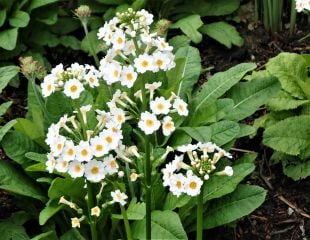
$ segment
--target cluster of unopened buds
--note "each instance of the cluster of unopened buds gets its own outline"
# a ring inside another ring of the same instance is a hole
[[[66,96],[72,99],[78,99],[85,88],[85,86],[89,86],[90,88],[99,87],[100,71],[96,70],[94,66],[88,65],[81,65],[77,63],[73,63],[70,67],[64,69],[63,64],[58,65],[52,69],[51,73],[45,76],[43,83],[41,85],[42,90],[42,94],[45,98],[49,96],[56,91],[63,91]]]
[[[34,77],[39,79],[43,79],[46,74],[46,71],[44,67],[40,65],[40,63],[39,62],[34,60],[32,56],[28,56],[26,57],[19,57],[21,72],[26,76],[29,78],[30,78]]]
[[[179,196],[183,193],[192,196],[196,196],[200,194],[201,188],[203,185],[203,181],[208,180],[212,174],[216,175],[233,176],[233,170],[231,166],[227,166],[221,171],[215,172],[218,161],[223,157],[231,158],[231,155],[227,152],[214,144],[210,142],[206,143],[200,143],[194,144],[196,145],[191,144],[180,146],[176,150],[183,153],[183,154],[175,156],[175,158],[172,162],[168,163],[162,171],[163,173],[163,186],[168,186],[173,195]],[[185,154],[186,153],[190,162],[189,164],[184,162]],[[185,170],[186,174],[181,173],[180,170]]]
[[[130,9],[127,12],[119,14],[108,22],[101,28],[99,29],[98,38],[104,40],[107,46],[111,46],[106,55],[100,62],[100,69],[103,74],[103,78],[109,85],[116,82],[120,82],[124,86],[131,88],[134,84],[139,73],[144,73],[148,71],[157,72],[161,70],[166,71],[174,67],[175,66],[174,57],[172,50],[173,48],[162,38],[158,36],[156,32],[150,32],[150,26],[153,22],[153,15],[144,10],[141,10],[136,12]]]
[[[297,12],[303,12],[301,11],[306,10],[310,11],[310,1],[308,0],[296,0],[296,8]]]

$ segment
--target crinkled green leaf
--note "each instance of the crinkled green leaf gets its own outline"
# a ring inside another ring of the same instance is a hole
[[[181,130],[187,133],[189,136],[197,141],[202,142],[207,142],[211,140],[211,128],[207,126],[203,126],[199,127],[184,127],[178,128]]]
[[[9,102],[2,103],[0,106],[0,117],[3,116],[12,104],[14,102],[11,101],[7,101]]]
[[[72,36],[63,36],[59,38],[59,40],[60,44],[66,47],[68,47],[74,50],[80,50],[81,46],[81,43],[76,37]]]
[[[175,208],[179,208],[183,206],[188,203],[191,199],[191,197],[189,195],[183,194],[182,195],[178,197],[174,195],[170,192],[169,192],[166,197],[165,202],[163,208],[165,210],[174,210]]]
[[[1,9],[0,12],[0,27],[2,27],[6,19],[6,10],[5,9]]]
[[[52,231],[45,232],[38,235],[32,238],[31,240],[58,240],[58,238],[55,231],[54,230],[50,230]]]
[[[174,37],[169,40],[169,44],[173,47],[174,51],[177,51],[179,48],[189,46],[191,40],[190,39],[190,38],[184,35],[178,35]]]
[[[184,240],[188,238],[184,230],[178,214],[174,212],[169,210],[163,211],[157,211],[157,210],[152,212],[151,229],[152,239],[170,239],[168,240],[176,239],[180,239]],[[132,224],[132,230],[134,239],[145,239],[146,234],[145,225],[145,219],[143,220],[137,221]]]
[[[1,221],[0,220],[0,225],[1,239],[6,240],[30,240],[30,238],[27,234],[25,229],[22,225],[12,224],[11,222]]]
[[[238,123],[237,123],[233,121],[223,120],[224,121],[217,122],[211,125],[210,124],[211,132],[211,141],[220,146],[221,146],[227,143],[236,138],[238,135],[240,131],[240,127],[239,127]]]
[[[282,90],[279,94],[271,98],[269,102],[268,103],[268,108],[273,111],[278,111],[295,109],[298,108],[298,107],[310,102],[310,100],[303,100],[297,99],[293,97],[288,93]]]
[[[290,164],[286,164],[283,166],[283,170],[284,174],[296,181],[299,180],[303,179],[310,176],[310,160],[302,161],[300,160],[299,162],[295,162]]]
[[[39,224],[42,225],[43,225],[52,217],[63,208],[64,205],[63,204],[59,204],[59,199],[54,199],[47,202],[46,205],[41,211],[39,215]]]
[[[5,125],[0,127],[0,142],[1,142],[6,133],[15,125],[17,121],[14,119],[10,121],[5,124]]]
[[[22,28],[27,26],[30,20],[30,17],[28,13],[27,12],[16,10],[11,16],[9,20],[10,25],[13,27]]]
[[[247,82],[241,82],[236,85],[229,91],[227,96],[233,100],[235,104],[231,112],[227,116],[226,118],[231,120],[238,121],[243,119],[251,115],[256,111],[257,111],[259,107],[263,105],[275,94],[280,90],[280,85],[276,78],[272,77],[268,77],[264,78],[259,77]]]
[[[233,86],[242,79],[242,78],[246,73],[255,69],[257,64],[251,63],[243,63],[235,66],[224,72],[217,73],[208,79],[207,83],[203,85],[198,93],[196,94],[191,102],[191,116],[195,116],[200,108],[204,105],[215,101],[225,93]]]
[[[83,39],[81,43],[81,50],[85,51],[86,53],[91,54],[92,50],[91,51],[91,47],[94,49],[95,54],[96,54],[102,50],[102,41],[99,40],[97,36],[97,30],[92,30],[94,31],[89,32]],[[91,46],[90,47],[89,45],[89,43],[90,41]],[[88,43],[88,38],[89,40],[89,42]]]
[[[224,45],[228,48],[231,48],[233,44],[234,45],[241,47],[244,43],[244,41],[235,27],[225,22],[216,22],[214,23],[206,24],[199,29],[200,32],[207,35],[212,38]]]
[[[298,54],[292,53],[281,53],[275,57],[270,59],[266,65],[267,69],[273,76],[277,77],[280,82],[283,89],[287,92],[291,94],[291,95],[300,99],[304,99],[305,95],[303,89],[299,85],[298,81],[310,82],[310,78],[307,77],[308,73],[307,72],[307,64],[304,58]]]
[[[137,203],[136,199],[133,199],[130,203],[126,211],[127,212],[127,216],[129,220],[142,220],[145,216],[145,203],[143,202],[139,202]],[[119,214],[112,214],[112,218],[119,219],[123,219],[123,216]]]
[[[28,10],[31,11],[36,8],[37,8],[53,3],[58,1],[56,0],[32,0]]]
[[[232,193],[218,200],[211,203],[208,207],[208,209],[205,214],[204,223],[204,228],[209,229],[229,223],[249,214],[257,208],[264,202],[266,195],[266,190],[258,186],[244,185],[239,185],[236,190]]]
[[[201,20],[200,15],[195,15],[197,14],[193,15],[192,15],[182,18],[175,23],[171,25],[170,24],[170,28],[174,28],[172,29],[178,28],[195,43],[197,43],[201,42],[202,38],[202,34],[197,30],[203,25],[203,22]]]
[[[288,118],[277,123],[265,129],[263,143],[268,146],[278,151],[283,152],[290,155],[300,156],[302,158],[310,157],[310,116],[306,115],[301,116],[297,116]]]

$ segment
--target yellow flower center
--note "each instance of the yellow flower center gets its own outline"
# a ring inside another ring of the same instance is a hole
[[[114,76],[115,77],[119,77],[119,71],[118,70],[114,70],[113,74]]]
[[[118,45],[119,44],[122,44],[123,42],[123,40],[120,36],[117,40]]]
[[[70,91],[74,93],[75,92],[79,89],[78,88],[76,85],[72,85],[70,88]]]
[[[91,173],[94,174],[98,174],[99,172],[99,168],[98,167],[94,167],[91,169]]]
[[[160,59],[156,60],[156,63],[155,64],[159,67],[161,67],[163,65],[163,61]]]
[[[149,62],[147,60],[143,60],[141,63],[141,66],[145,68],[149,66]]]
[[[190,188],[192,189],[196,189],[197,187],[197,183],[195,182],[191,182],[189,185]]]
[[[147,119],[145,122],[147,127],[152,127],[154,125],[154,121],[150,119]]]
[[[88,155],[88,150],[87,149],[83,149],[81,152],[81,155],[85,157],[86,156]]]
[[[112,143],[113,140],[111,136],[108,136],[105,138],[108,143]]]
[[[96,151],[102,151],[103,150],[103,146],[101,144],[97,144],[99,145],[96,145]]]
[[[67,155],[72,156],[74,154],[74,150],[71,148],[67,150]]]
[[[133,75],[131,73],[127,73],[126,75],[126,79],[129,81],[133,80]]]
[[[181,181],[177,181],[176,183],[176,187],[180,189],[182,186],[182,182]]]

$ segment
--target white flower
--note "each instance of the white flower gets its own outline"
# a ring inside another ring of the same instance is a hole
[[[208,143],[198,143],[199,149],[203,151],[210,152],[208,153],[213,153],[215,151],[216,147],[216,145],[215,144],[211,142],[206,142]]]
[[[111,175],[117,172],[119,167],[118,163],[117,163],[115,158],[110,154],[110,155],[105,158],[104,157],[104,161],[105,171],[108,172],[106,173]]]
[[[81,141],[76,147],[76,160],[80,162],[86,161],[87,162],[91,160],[93,156],[89,143],[90,142],[85,141]]]
[[[203,185],[203,181],[198,177],[194,175],[190,176],[189,175],[186,179],[185,186],[185,190],[186,194],[190,195],[191,196],[196,196],[200,194],[200,190],[202,185]]]
[[[92,208],[91,209],[91,216],[94,216],[99,217],[101,212],[101,209],[97,206]]]
[[[43,83],[41,84],[42,92],[43,97],[47,97],[51,95],[55,90],[56,89],[55,78],[53,75],[47,75],[44,79]]]
[[[173,104],[173,108],[177,110],[177,111],[180,116],[187,116],[188,114],[187,103],[182,100],[183,99],[178,98],[176,99],[175,99]]]
[[[58,137],[54,139],[54,141],[50,144],[51,150],[54,156],[58,156],[62,153],[66,139],[64,136],[59,135]]]
[[[171,133],[175,131],[175,129],[174,122],[173,122],[171,117],[169,116],[165,116],[167,117],[164,117],[162,124],[163,134],[164,136],[168,136],[172,134]]]
[[[56,161],[54,157],[51,153],[48,153],[47,155],[47,159],[48,159],[45,164],[46,166],[47,171],[50,173],[52,173],[56,165]]]
[[[180,174],[173,174],[170,179],[170,182],[169,189],[172,193],[172,194],[177,196],[178,198],[184,191],[184,187],[186,180],[186,179],[183,174],[179,173]]]
[[[130,178],[131,182],[135,182],[138,178],[140,176],[136,173],[134,172],[130,174]]]
[[[138,123],[139,128],[147,134],[151,134],[160,128],[160,123],[157,119],[155,115],[150,113],[146,111],[147,112],[143,112],[141,115],[140,121]]]
[[[68,171],[69,175],[73,178],[82,177],[84,174],[84,166],[81,162],[75,161],[73,161],[69,163]]]
[[[132,66],[124,66],[122,71],[120,81],[122,86],[128,86],[126,87],[131,88],[134,84],[137,78],[137,74]]]
[[[168,114],[171,106],[171,103],[163,97],[156,97],[154,101],[153,99],[150,103],[150,107],[153,113],[157,115],[162,114]]]
[[[233,174],[233,168],[230,166],[226,166],[224,170],[225,174],[228,176],[232,176]]]
[[[170,52],[174,49],[172,48],[174,47],[170,46],[169,45],[165,40],[164,38],[158,37],[155,42],[156,45],[160,51],[170,51]]]
[[[119,189],[115,190],[117,191],[111,192],[111,196],[112,196],[114,202],[117,202],[120,203],[123,207],[126,203],[126,199],[129,197],[124,193],[122,193]]]
[[[92,182],[99,182],[105,178],[105,171],[103,162],[95,160],[92,160],[85,164],[85,171],[84,176],[85,174],[86,179]]]
[[[143,9],[139,10],[141,11],[137,11],[136,15],[139,16],[139,21],[140,19],[141,23],[148,25],[151,25],[153,22],[153,15],[151,14],[147,11]]]
[[[104,80],[106,81],[108,85],[112,85],[111,84],[119,81],[120,79],[122,69],[121,65],[117,62],[113,61],[115,62],[109,63],[105,64],[107,65],[101,66],[100,65],[101,72],[102,70]]]
[[[58,158],[56,161],[55,170],[56,170],[61,173],[64,173],[68,171],[69,161],[68,161],[65,159],[61,157],[62,158]]]
[[[92,105],[86,105],[81,107],[79,108],[81,109],[79,109],[82,115],[82,119],[85,124],[87,124],[87,118],[86,113],[90,111],[92,107]]]
[[[143,54],[134,59],[134,65],[136,69],[137,72],[141,73],[145,73],[147,71],[152,71],[153,69],[153,60],[152,56],[151,56],[147,54]]]
[[[91,139],[90,140],[90,141],[92,152],[95,157],[100,157],[108,153],[109,149],[108,150],[108,146],[105,145],[103,139],[101,137],[97,136]]]
[[[155,52],[153,55],[154,72],[156,72],[160,70],[167,70],[168,66],[170,62],[170,58],[165,54],[161,52]]]
[[[126,118],[124,110],[123,110],[119,108],[116,108],[112,110],[111,113],[113,121],[117,124],[115,125],[121,125],[125,122]]]
[[[75,217],[76,218],[71,218],[71,224],[73,228],[80,228],[80,222],[79,218]]]
[[[59,136],[60,126],[59,124],[53,124],[55,123],[51,124],[49,128],[48,127],[48,131],[45,142],[50,146],[56,141]]]
[[[112,42],[111,40],[114,49],[116,50],[120,50],[124,48],[125,42],[125,35],[123,31],[119,29],[117,29],[113,35]]]
[[[171,163],[175,168],[177,172],[178,171],[179,171],[185,163],[183,162],[184,158],[184,155],[179,155],[181,156],[176,155],[174,159]]]
[[[169,186],[170,184],[170,180],[172,176],[177,169],[172,163],[167,163],[169,164],[166,164],[165,168],[162,169],[163,177],[164,182],[163,183],[164,186]]]
[[[309,0],[296,0],[296,8],[297,12],[302,12],[304,9],[309,10],[310,10],[310,4]]]
[[[75,79],[71,79],[65,83],[64,87],[64,91],[65,95],[73,99],[78,99],[81,93],[84,89],[83,85],[82,84],[79,80]]]
[[[98,77],[91,72],[85,75],[85,77],[86,82],[87,82],[91,88],[97,87],[99,86],[99,82]]]
[[[120,140],[120,138],[119,134],[115,133],[112,129],[104,129],[99,135],[102,140],[103,138],[103,143],[109,150],[113,150],[116,149]]]
[[[127,40],[123,49],[123,53],[126,55],[131,55],[129,54],[135,55],[136,47],[133,40],[129,40],[128,42]]]
[[[177,148],[177,150],[184,153],[193,151],[197,149],[199,147],[195,144],[196,145],[190,144],[186,144],[188,145],[182,145]]]

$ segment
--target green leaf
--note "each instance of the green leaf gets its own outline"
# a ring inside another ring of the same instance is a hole
[[[40,152],[41,148],[32,140],[29,137],[22,133],[16,131],[8,133],[5,137],[4,137],[2,142],[2,146],[6,154],[9,158],[22,165],[25,166],[29,163],[29,159],[26,158],[25,155],[28,152]]]
[[[91,54],[91,50],[92,51],[89,45],[89,43],[90,41],[90,43],[94,50],[95,54],[96,54],[102,50],[102,42],[98,39],[97,34],[97,30],[92,30],[94,31],[89,32],[83,39],[81,43],[81,50],[89,54]],[[88,38],[89,40],[89,42],[88,43]]]
[[[280,90],[280,85],[276,78],[272,77],[268,77],[264,78],[259,77],[247,82],[241,82],[236,85],[230,90],[228,94],[227,94],[229,98],[233,99],[235,105],[232,110],[230,114],[227,115],[227,119],[238,121],[243,119],[253,114],[259,107],[263,105],[275,94]]]
[[[0,127],[0,142],[1,142],[6,133],[15,125],[17,121],[14,119],[10,121],[5,124],[5,125]]]
[[[145,204],[146,203],[142,202],[137,203],[136,199],[134,198],[130,203],[126,211],[127,213],[128,220],[142,220],[145,216]],[[123,219],[123,216],[119,214],[112,214],[112,218],[117,219]]]
[[[36,20],[39,22],[41,22],[47,25],[53,25],[57,22],[58,18],[58,8],[60,8],[56,5],[52,5],[54,6],[47,6],[43,8],[41,8],[39,12],[38,10],[36,13]],[[65,27],[64,25],[63,27]]]
[[[239,138],[247,136],[254,134],[255,134],[256,130],[254,127],[246,124],[239,124],[240,129],[239,133],[236,138]]]
[[[45,201],[45,196],[37,186],[34,181],[17,168],[10,164],[6,162],[2,161],[0,161],[0,189],[24,196],[37,199],[41,201]]]
[[[30,239],[32,240],[58,240],[58,238],[55,231],[54,230],[50,230],[52,231],[45,232],[38,235],[33,238]]]
[[[235,163],[235,165],[239,164],[248,163],[254,163],[255,159],[256,159],[258,154],[256,153],[246,153],[244,154],[243,154],[241,158],[238,159]]]
[[[81,235],[77,229],[73,228],[69,230],[66,233],[60,237],[60,240],[85,240],[85,238]]]
[[[202,26],[199,30],[201,33],[205,34],[219,42],[224,45],[228,48],[231,48],[233,44],[239,47],[240,47],[244,44],[244,40],[243,39],[239,34],[235,27],[225,22],[214,22],[216,23],[207,24]]]
[[[0,12],[0,27],[2,27],[5,22],[6,18],[6,14],[7,16],[6,11],[5,9],[1,9]]]
[[[55,47],[59,44],[59,40],[56,35],[46,30],[41,30],[43,31],[38,31],[33,33],[31,37],[31,41],[32,41],[37,44],[41,46],[45,46],[46,45],[49,47]]]
[[[308,161],[302,161],[289,164],[285,164],[283,167],[283,170],[284,174],[296,181],[298,180],[305,179],[305,178],[310,176],[310,160],[306,160]]]
[[[206,218],[204,220],[204,228],[209,229],[229,223],[249,214],[257,208],[264,202],[266,195],[266,191],[262,188],[257,186],[245,185],[239,185],[235,192],[220,199],[210,204],[206,213],[205,214]]]
[[[46,101],[46,107],[48,116],[51,120],[52,122],[56,122],[65,114],[71,114],[72,110],[72,108],[70,104],[70,100],[61,92],[55,92],[55,93],[48,97]]]
[[[291,94],[291,95],[300,99],[304,99],[305,95],[302,88],[298,84],[299,81],[309,82],[309,78],[307,81],[307,64],[304,58],[298,54],[292,53],[281,53],[275,57],[270,59],[266,65],[267,69],[273,76],[277,77],[280,82],[283,89],[287,92]]]
[[[179,48],[189,46],[191,39],[184,35],[178,35],[174,37],[169,40],[169,45],[171,45],[173,47],[174,51],[177,51]]]
[[[192,91],[194,85],[198,80],[200,74],[201,68],[201,60],[200,55],[198,49],[190,46],[186,47],[183,47],[178,50],[175,55],[176,59],[180,58],[184,58],[185,60],[184,64],[181,70],[180,78],[180,82],[176,92],[176,94],[182,98],[183,98],[187,95],[186,94]]]
[[[310,100],[300,100],[293,97],[288,93],[282,90],[281,91],[278,95],[277,95],[271,98],[268,103],[268,108],[273,111],[278,111],[295,109],[301,106],[310,102]]]
[[[37,162],[44,163],[47,161],[47,154],[41,154],[33,152],[29,152],[25,154],[26,157]]]
[[[225,93],[243,77],[246,73],[255,69],[257,64],[251,63],[242,63],[235,66],[224,72],[217,73],[210,78],[207,83],[203,85],[199,92],[196,95],[190,105],[192,109],[191,116],[195,116],[200,108],[205,104],[216,101],[216,99],[223,95]]]
[[[32,0],[30,5],[28,9],[29,12],[33,10],[34,9],[47,5],[58,1],[56,0]]]
[[[201,42],[202,38],[202,36],[200,32],[198,30],[203,24],[203,22],[201,20],[200,15],[195,15],[197,14],[193,15],[182,18],[175,23],[169,26],[173,29],[180,28],[182,32],[190,38],[193,42],[197,44],[197,43]]]
[[[68,177],[69,178],[58,178],[54,179],[49,189],[48,193],[48,197],[51,199],[60,199],[60,197],[64,196],[70,199],[72,198],[73,199],[77,200],[85,197],[86,191],[83,187],[85,183],[84,184],[84,179],[82,178],[73,179]]]
[[[14,102],[10,101],[7,101],[9,102],[2,103],[0,106],[0,117],[6,113],[6,112],[12,104]]]
[[[170,192],[169,192],[166,197],[165,202],[163,208],[163,210],[175,210],[173,209],[182,207],[188,203],[191,199],[191,197],[189,195],[183,194],[182,195],[178,197],[174,195]]]
[[[10,81],[12,79],[17,75],[19,71],[19,67],[15,66],[7,66],[3,67],[0,67],[0,94],[2,91],[7,85]],[[0,47],[1,45],[1,39],[0,41]]]
[[[31,139],[35,141],[39,144],[42,144],[43,146],[43,142],[42,142],[45,137],[44,132],[43,132],[38,128],[36,124],[31,121],[27,119],[22,118],[18,118],[16,119],[17,123],[14,126],[15,130],[24,134],[30,138]]]
[[[18,28],[14,28],[6,30],[0,32],[0,47],[5,49],[6,50],[13,50],[16,46],[18,32]]]
[[[219,16],[226,15],[230,14],[238,9],[240,4],[240,0],[195,0],[194,5],[192,1],[187,1],[186,3],[182,3],[182,5],[175,9],[175,12],[187,13],[190,14],[194,13],[198,14],[203,17],[204,16]]]
[[[30,17],[28,13],[23,11],[19,11],[19,10],[13,13],[9,20],[9,22],[12,27],[22,28],[27,26],[30,20]]]
[[[55,199],[47,202],[45,208],[41,210],[40,214],[39,215],[39,223],[41,226],[43,225],[52,217],[63,208],[64,205],[59,203],[59,199]]]
[[[74,50],[80,50],[81,46],[81,42],[75,37],[73,36],[61,36],[59,39],[60,44],[66,47],[68,47]]]
[[[263,143],[268,146],[278,151],[283,152],[290,155],[300,156],[302,158],[310,157],[310,116],[305,115],[301,116],[297,116],[288,118],[273,125],[265,129]]]
[[[23,226],[17,224],[13,224],[12,222],[2,220],[1,222],[0,220],[0,225],[1,239],[8,240],[30,240],[30,238],[27,234],[26,231]]]
[[[187,125],[194,126],[204,125],[208,123],[217,122],[224,118],[227,114],[231,114],[234,103],[232,99],[224,98],[226,99],[221,99],[214,101],[216,102],[211,102],[201,106],[198,110],[196,115],[191,118],[189,123]]]
[[[109,5],[118,5],[126,3],[126,1],[124,0],[97,0],[98,2]]]
[[[211,135],[212,135],[211,131],[212,131],[210,127],[206,126],[203,126],[199,127],[183,127],[177,128],[185,132],[191,137],[197,141],[202,142],[207,142],[211,140]]]
[[[224,120],[210,125],[211,131],[211,141],[220,146],[221,146],[227,143],[236,138],[240,131],[240,127],[239,127],[238,123],[232,121]]]
[[[219,176],[215,175],[210,178],[209,180],[204,183],[204,203],[211,200],[212,199],[219,198],[234,191],[240,182],[248,175],[254,171],[255,167],[256,166],[252,163],[242,163],[232,166],[233,170],[234,171],[233,176],[229,177],[230,176]]]
[[[152,230],[151,235],[152,233],[152,239],[183,239],[181,240],[187,239],[186,233],[183,228],[179,216],[174,212],[168,210],[164,211],[152,211],[152,218],[151,222],[152,226],[151,228]],[[145,239],[146,232],[145,227],[145,219],[143,220],[137,221],[132,224],[132,229],[134,239]]]
[[[54,25],[50,26],[51,31],[59,35],[65,35],[70,33],[76,30],[80,27],[80,22],[75,19],[74,19],[71,17],[59,17],[57,21]]]

